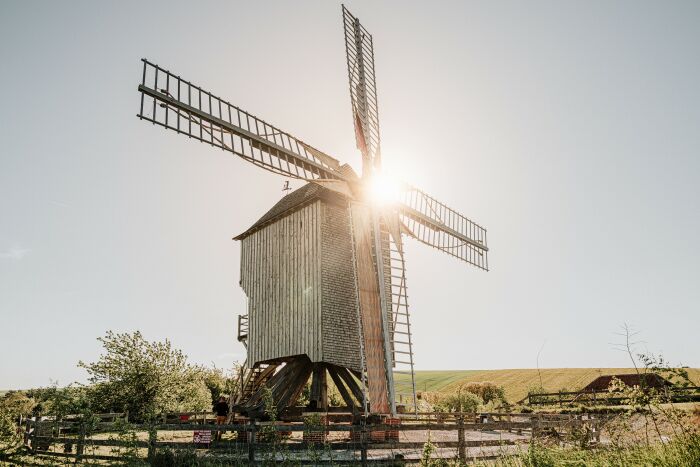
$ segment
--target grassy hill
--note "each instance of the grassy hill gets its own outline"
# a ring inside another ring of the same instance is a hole
[[[506,392],[506,396],[510,402],[517,402],[526,396],[529,388],[540,386],[540,378],[536,369],[504,369],[502,370],[464,370],[442,371],[416,371],[416,391],[449,392],[455,389],[459,384],[488,381],[504,387]],[[634,373],[634,368],[565,368],[561,369],[541,369],[542,386],[547,390],[554,392],[564,388],[571,391],[577,390],[584,386],[600,375]],[[688,369],[690,378],[696,385],[700,385],[700,369]],[[402,377],[407,377],[407,375],[398,375]]]

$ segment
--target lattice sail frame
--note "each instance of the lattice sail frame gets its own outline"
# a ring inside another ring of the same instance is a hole
[[[289,177],[311,181],[317,179],[344,179],[339,171],[340,165],[338,160],[264,121],[147,60],[142,58],[143,66],[142,81],[138,88],[142,96],[138,117],[211,145],[233,153],[246,160],[267,170]]]
[[[488,271],[488,251],[486,233],[486,229],[423,191],[408,184],[404,184],[397,204],[397,209],[405,231],[408,235],[441,251],[484,270]]]
[[[378,105],[373,45],[372,36],[348,10],[342,6],[350,93],[357,144],[357,147],[363,152],[363,175],[371,173],[371,168],[379,168],[381,164],[381,156]]]

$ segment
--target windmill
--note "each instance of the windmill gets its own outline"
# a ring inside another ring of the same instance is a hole
[[[403,409],[417,409],[413,353],[406,284],[403,236],[413,238],[478,268],[488,271],[486,229],[419,189],[404,182],[392,184],[389,199],[377,200],[376,190],[387,192],[388,181],[381,169],[381,148],[372,36],[343,5],[342,9],[353,122],[357,146],[362,155],[361,175],[339,160],[143,58],[139,118],[234,154],[266,170],[307,183],[285,196],[247,230],[234,238],[241,242],[241,286],[248,297],[247,312],[238,319],[238,339],[246,346],[248,354],[238,394],[231,397],[235,411],[251,416],[261,415],[265,390],[270,390],[280,412],[292,406],[311,377],[311,406],[322,410],[328,408],[327,377],[331,377],[348,407],[358,413],[395,414]]]

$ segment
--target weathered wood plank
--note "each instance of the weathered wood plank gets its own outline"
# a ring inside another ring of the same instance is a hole
[[[357,276],[365,356],[367,367],[370,405],[372,413],[390,413],[390,407],[388,397],[388,381],[384,362],[385,358],[384,345],[382,330],[382,310],[380,302],[378,279],[372,256],[372,243],[371,213],[367,207],[358,203],[352,203],[353,232],[357,270]]]

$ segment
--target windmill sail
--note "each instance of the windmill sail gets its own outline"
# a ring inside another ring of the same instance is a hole
[[[486,229],[475,223],[456,211],[420,190],[416,188],[406,184],[402,190],[398,207],[399,215],[405,229],[409,235],[450,255],[484,270],[488,270]]]
[[[373,167],[379,168],[381,164],[380,140],[377,97],[372,36],[367,31],[353,15],[343,6],[343,16],[347,62],[351,100],[357,145],[363,154],[363,175],[368,175]]]
[[[320,179],[344,179],[337,160],[283,131],[223,100],[155,64],[143,59],[143,77],[138,89],[141,94],[141,102],[138,117],[233,153],[250,162],[273,172],[297,179],[311,180]]]

